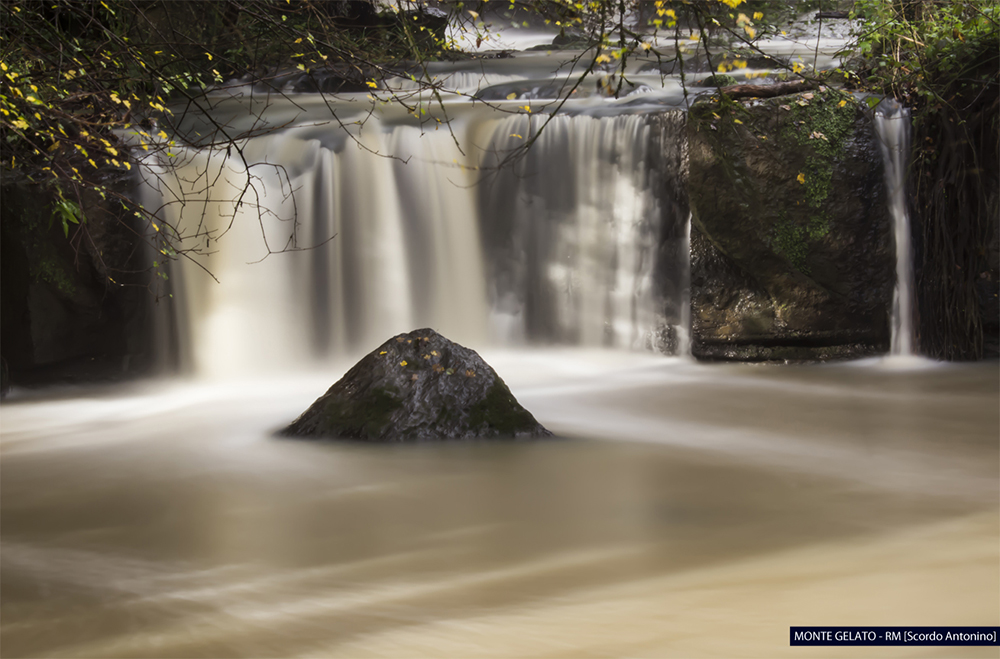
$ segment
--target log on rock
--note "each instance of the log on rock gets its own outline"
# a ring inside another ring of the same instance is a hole
[[[815,83],[805,80],[785,82],[768,85],[738,84],[720,88],[720,92],[732,98],[741,98],[756,97],[767,98],[802,92],[815,88]]]
[[[281,434],[304,438],[350,439],[374,442],[405,442],[485,438],[525,438],[551,436],[518,402],[498,374],[474,351],[452,342],[432,329],[425,328],[391,338],[362,359]]]

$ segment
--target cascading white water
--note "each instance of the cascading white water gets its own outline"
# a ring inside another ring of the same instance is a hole
[[[485,184],[480,204],[487,233],[491,291],[499,303],[494,310],[501,328],[514,328],[505,341],[533,340],[626,348],[648,348],[663,317],[653,283],[663,218],[659,199],[662,183],[650,167],[652,143],[651,126],[644,115],[624,115],[616,117],[561,116],[549,123],[521,162],[499,171],[496,180]],[[516,116],[503,121],[494,135],[499,153],[509,153],[542,126],[548,118]]]
[[[172,225],[211,254],[180,261],[173,275],[175,286],[183,287],[179,347],[197,375],[228,377],[307,364],[321,358],[355,356],[395,333],[431,325],[452,339],[474,345],[544,343],[642,348],[657,347],[656,333],[679,319],[665,313],[656,278],[679,282],[683,263],[663,264],[663,211],[660,199],[665,178],[651,142],[651,114],[628,114],[615,117],[559,116],[546,127],[532,148],[512,165],[498,166],[544,124],[547,116],[503,115],[487,108],[452,122],[452,130],[424,131],[419,126],[369,117],[362,126],[304,123],[247,140],[243,149],[252,183],[236,206],[249,174],[239,159],[210,149],[190,150],[170,177],[163,169],[145,192],[147,207],[168,204]]]
[[[896,253],[896,283],[893,306],[891,354],[906,356],[914,354],[913,325],[913,281],[911,235],[906,203],[906,170],[909,151],[910,118],[909,111],[891,99],[886,99],[879,106],[876,116],[876,128],[885,166],[885,176],[888,189],[890,208],[894,229]]]

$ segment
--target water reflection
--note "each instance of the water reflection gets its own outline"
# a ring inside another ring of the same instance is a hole
[[[5,656],[766,656],[791,655],[786,632],[791,624],[999,624],[998,377],[994,364],[890,369],[877,364],[785,368],[709,367],[639,355],[548,351],[487,354],[535,417],[567,439],[532,443],[381,447],[281,440],[270,435],[329,385],[330,375],[242,385],[162,385],[122,394],[4,403],[2,421],[2,576],[2,639]],[[988,647],[949,653],[992,657]]]

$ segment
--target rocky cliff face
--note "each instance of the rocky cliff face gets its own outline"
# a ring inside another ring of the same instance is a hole
[[[2,257],[0,261],[2,292],[0,296],[0,356],[8,383],[27,386],[79,382],[110,381],[148,373],[153,362],[150,274],[142,243],[128,213],[111,211],[97,199],[87,206],[85,225],[73,225],[67,233],[52,219],[50,192],[38,186],[6,184],[2,188],[3,207],[0,225]]]
[[[704,100],[692,107],[689,122],[689,192],[692,211],[692,354],[702,359],[770,360],[852,357],[887,351],[890,339],[890,318],[894,279],[894,248],[885,195],[883,168],[872,123],[863,105],[848,96],[829,90],[744,102]]]

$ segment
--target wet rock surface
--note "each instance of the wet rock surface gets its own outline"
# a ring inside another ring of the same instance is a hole
[[[724,103],[700,102],[692,109],[689,124],[690,151],[689,190],[692,213],[691,255],[692,353],[699,358],[755,361],[829,359],[855,357],[887,351],[894,276],[894,252],[882,164],[872,123],[863,106],[849,96],[828,90],[767,99]]]
[[[499,375],[474,351],[452,342],[432,329],[420,329],[393,337],[364,357],[284,431],[282,435],[306,438],[349,439],[378,442],[401,442],[493,438],[525,438],[551,436],[517,401]]]
[[[4,183],[0,195],[3,200],[3,221],[0,225],[0,370],[4,371],[0,391],[13,387],[28,387],[89,382],[111,383],[148,374],[155,363],[151,270],[137,236],[143,235],[131,212],[103,202],[95,193],[83,196],[85,223],[65,232],[53,218],[54,192],[25,182]],[[109,180],[113,188],[125,195],[132,185]]]

